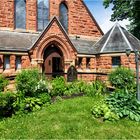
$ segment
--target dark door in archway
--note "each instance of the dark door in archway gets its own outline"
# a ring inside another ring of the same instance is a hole
[[[53,77],[55,77],[61,75],[62,75],[62,61],[60,57],[53,57],[52,60],[52,67]]]
[[[44,53],[44,61],[43,68],[43,72],[50,77],[50,76],[54,77],[63,75],[63,62],[64,62],[63,58],[63,54],[59,48],[56,47],[58,46],[52,45],[54,46],[50,45],[49,48],[48,46]]]

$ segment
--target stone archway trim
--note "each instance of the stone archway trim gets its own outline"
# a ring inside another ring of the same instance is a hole
[[[70,53],[68,45],[59,37],[54,35],[49,37],[48,37],[45,39],[43,41],[38,48],[36,54],[36,58],[41,59],[43,59],[44,52],[47,47],[51,44],[56,44],[58,48],[62,51],[63,55],[65,58],[65,59],[69,59],[71,55],[71,51]]]

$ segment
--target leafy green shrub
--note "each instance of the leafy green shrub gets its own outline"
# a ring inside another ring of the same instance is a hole
[[[46,81],[41,79],[37,84],[37,86],[35,88],[35,92],[37,93],[48,92],[49,90],[48,89],[48,85]]]
[[[51,99],[50,95],[47,93],[42,93],[38,95],[38,97],[41,101],[43,104],[50,103]]]
[[[14,109],[13,104],[16,100],[16,95],[15,94],[10,92],[5,92],[7,93],[0,93],[0,117],[9,117],[10,116],[14,113]]]
[[[20,108],[23,112],[27,113],[25,112],[30,112],[35,111],[41,109],[41,107],[43,104],[41,101],[41,99],[33,97],[27,97],[29,98],[25,98],[20,105],[21,108]]]
[[[97,80],[93,82],[92,85],[88,84],[86,88],[85,87],[84,91],[88,96],[90,96],[100,95],[106,92],[107,90],[105,84],[100,81]]]
[[[131,120],[140,121],[140,102],[136,100],[136,99],[135,95],[127,91],[128,90],[120,89],[122,90],[117,90],[107,97],[109,98],[106,99],[106,104],[107,102],[108,106],[112,112],[116,113],[120,118],[129,117]]]
[[[100,81],[96,81],[92,83],[87,83],[83,81],[74,81],[76,82],[68,83],[66,87],[67,87],[64,93],[64,95],[70,96],[74,94],[77,94],[82,93],[86,95],[91,96],[99,95],[105,92],[106,92],[106,88],[104,84]]]
[[[52,87],[51,96],[60,96],[64,95],[64,93],[66,89],[66,85],[64,77],[56,77],[56,78],[52,80]]]
[[[4,89],[8,84],[8,80],[2,75],[0,75],[0,92],[4,91]]]
[[[64,91],[64,95],[69,96],[74,95],[72,94],[77,94],[84,93],[84,90],[86,86],[85,82],[81,81],[73,81],[75,82],[67,83],[65,93]]]
[[[135,79],[134,74],[130,69],[122,67],[118,67],[115,71],[111,72],[111,74],[109,76],[109,80],[112,85],[113,86],[117,88],[121,88],[119,89],[125,88],[129,88],[127,89],[131,88],[134,83]]]
[[[105,121],[106,120],[111,121],[115,121],[119,119],[118,115],[112,112],[111,111],[106,103],[103,102],[105,101],[100,101],[100,102],[93,106],[92,110],[91,111],[94,118],[101,118]]]
[[[16,85],[17,91],[21,91],[24,96],[28,96],[31,97],[35,96],[35,94],[36,90],[35,90],[37,86],[39,81],[40,81],[40,76],[38,70],[34,69],[29,69],[31,70],[22,70],[22,72],[17,75],[15,81],[16,81]]]
[[[16,100],[13,104],[14,109],[16,114],[20,114],[34,111],[41,109],[41,107],[46,105],[50,104],[51,100],[51,98],[49,94],[47,93],[43,93],[43,92],[41,93],[37,95],[39,96],[33,97],[24,97],[22,93],[17,93],[17,97]]]

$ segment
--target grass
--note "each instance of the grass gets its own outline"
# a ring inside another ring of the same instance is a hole
[[[93,119],[90,111],[94,103],[98,101],[99,100],[96,96],[96,98],[84,97],[77,97],[79,98],[70,99],[61,101],[42,109],[42,110],[36,112],[21,116],[14,116],[11,118],[6,119],[0,121],[0,139],[47,139],[101,139],[139,139],[140,137],[140,123],[127,120],[123,120],[116,122],[101,122],[103,121]]]

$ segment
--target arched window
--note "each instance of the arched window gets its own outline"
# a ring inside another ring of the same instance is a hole
[[[68,31],[68,9],[65,3],[61,3],[60,6],[60,14],[59,12],[60,16],[59,18],[61,23],[66,31]]]
[[[37,6],[38,8],[38,19],[37,17],[38,23],[38,30],[41,31],[45,28],[49,21],[49,0],[38,0]]]
[[[24,29],[26,28],[26,0],[15,0],[15,28],[19,28]]]

